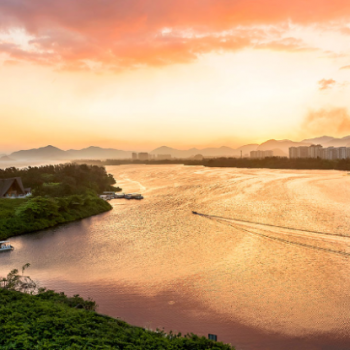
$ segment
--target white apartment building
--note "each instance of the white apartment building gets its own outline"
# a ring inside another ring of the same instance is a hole
[[[297,157],[300,158],[309,158],[309,147],[307,146],[302,146],[297,148]]]
[[[298,158],[298,147],[290,147],[289,150],[289,158]]]
[[[350,159],[350,147],[330,147],[324,148],[320,145],[310,145],[312,146],[290,147],[289,150],[289,158],[318,158],[330,160],[341,159]]]
[[[320,145],[310,145],[312,146],[308,147],[308,154],[310,158],[316,158],[320,157],[321,159],[322,153],[322,148],[324,148]]]
[[[347,148],[345,147],[340,147],[338,148],[339,152],[338,150],[339,154],[339,159],[346,159],[347,157]]]

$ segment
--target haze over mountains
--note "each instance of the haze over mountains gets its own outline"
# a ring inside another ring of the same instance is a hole
[[[61,160],[84,159],[100,159],[115,158],[122,159],[131,158],[132,152],[125,151],[114,149],[106,149],[98,147],[93,146],[79,150],[69,150],[65,151],[50,145],[37,149],[23,150],[15,152],[9,155],[10,158],[17,160]]]
[[[162,154],[167,154],[177,158],[188,158],[200,154],[207,157],[232,157],[249,156],[250,152],[254,150],[273,150],[275,156],[288,156],[289,147],[296,146],[308,146],[312,144],[320,144],[324,147],[331,147],[329,146],[340,147],[345,146],[350,148],[350,136],[346,136],[342,138],[336,138],[328,136],[324,136],[316,138],[306,139],[299,142],[295,142],[290,140],[269,140],[261,144],[248,144],[235,149],[229,147],[209,148],[200,149],[194,148],[186,150],[180,150],[164,146],[158,148],[148,153],[157,155]],[[52,161],[82,159],[127,159],[132,157],[132,151],[127,151],[109,148],[108,149],[93,146],[79,150],[69,150],[65,151],[51,145],[44,147],[14,152],[9,155],[0,154],[0,162],[21,161],[41,161],[50,160]]]

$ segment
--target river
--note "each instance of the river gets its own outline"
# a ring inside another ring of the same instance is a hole
[[[346,172],[188,167],[177,165],[148,166],[144,165],[106,167],[114,175],[124,192],[140,192],[146,197],[143,201],[112,200],[112,211],[77,222],[11,239],[16,250],[0,255],[0,276],[28,262],[32,265],[28,272],[41,286],[93,298],[99,305],[98,311],[146,328],[172,330],[184,333],[191,332],[207,336],[208,332],[218,335],[218,340],[231,343],[241,350],[265,350],[284,349],[313,350],[324,349],[341,350],[350,349],[350,179]],[[192,210],[197,212],[204,215],[193,215]]]

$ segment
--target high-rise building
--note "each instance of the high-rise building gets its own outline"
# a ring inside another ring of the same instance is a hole
[[[339,153],[339,159],[346,159],[347,157],[347,148],[345,147],[339,147],[338,151]]]
[[[138,154],[138,159],[143,161],[145,160],[149,160],[149,154],[145,152],[142,152]]]
[[[298,147],[289,147],[289,158],[320,158],[329,160],[344,159],[350,159],[350,147],[330,147],[324,148],[320,145],[312,145],[308,147],[304,146]]]
[[[323,145],[312,145],[310,146],[309,147],[309,155],[308,153],[309,158],[321,158],[322,152],[321,152],[323,147],[321,146]]]
[[[337,159],[332,157],[335,155],[333,151],[334,149],[334,147],[329,147],[325,149],[324,159],[330,160],[335,159]]]
[[[138,154],[135,152],[133,152],[132,155],[132,160],[137,160],[138,158]]]
[[[297,148],[297,152],[298,158],[309,158],[309,147],[307,146],[302,146]]]
[[[290,147],[289,150],[289,158],[298,158],[298,147]]]

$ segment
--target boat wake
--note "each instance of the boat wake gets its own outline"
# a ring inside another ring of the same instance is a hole
[[[348,257],[350,257],[350,237],[335,233],[330,233],[300,229],[250,221],[230,218],[193,212],[195,214],[212,220],[216,220],[226,224],[242,232],[261,237],[282,243],[299,246],[326,252],[338,254]],[[327,245],[335,245],[337,249],[333,249],[333,247],[327,247]]]

